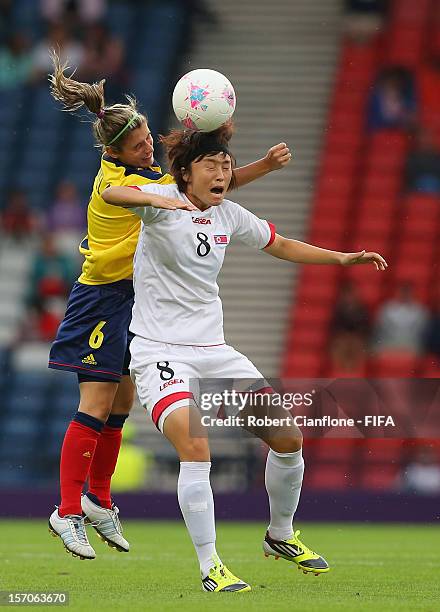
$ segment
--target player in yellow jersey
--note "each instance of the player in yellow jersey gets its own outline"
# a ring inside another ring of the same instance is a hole
[[[129,327],[133,302],[133,260],[140,229],[140,218],[131,211],[105,202],[101,195],[108,186],[139,186],[151,183],[167,184],[175,182],[171,175],[164,174],[154,159],[154,146],[146,117],[138,111],[135,99],[127,96],[127,103],[106,106],[104,96],[104,80],[94,84],[81,83],[64,74],[66,67],[61,65],[58,56],[53,52],[54,71],[50,78],[52,96],[63,103],[66,110],[74,111],[84,106],[94,115],[93,130],[96,141],[103,149],[100,168],[95,179],[88,209],[88,231],[79,248],[85,259],[82,272],[70,295],[65,316],[50,352],[49,367],[75,372],[78,377],[80,392],[80,405],[65,434],[61,453],[60,468],[61,502],[49,518],[49,528],[53,535],[61,537],[66,550],[83,559],[95,559],[95,552],[87,538],[85,522],[91,522],[101,538],[117,550],[128,552],[129,544],[123,536],[116,506],[111,502],[110,485],[120,447],[123,425],[133,404],[134,388],[129,376]],[[235,186],[241,186],[287,164],[292,156],[284,142],[270,148],[264,158],[235,170]],[[148,205],[158,208],[196,210],[191,203],[152,194]],[[85,496],[81,494],[87,478],[89,490]]]

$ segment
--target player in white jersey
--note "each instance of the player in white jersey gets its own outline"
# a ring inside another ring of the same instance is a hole
[[[218,293],[217,279],[230,239],[236,239],[278,258],[297,263],[344,264],[373,263],[378,270],[385,270],[387,263],[377,253],[341,253],[320,248],[277,235],[273,226],[225,197],[231,182],[233,159],[227,148],[231,133],[230,126],[224,126],[215,132],[207,134],[174,131],[162,139],[166,147],[176,185],[153,185],[132,189],[125,187],[109,187],[102,196],[110,203],[132,207],[143,222],[135,260],[135,300],[131,329],[135,336],[130,348],[132,359],[130,369],[141,402],[151,415],[155,424],[174,446],[180,458],[178,489],[179,504],[199,560],[203,588],[207,591],[250,591],[250,586],[232,574],[220,560],[215,547],[215,527],[213,498],[209,480],[210,456],[207,435],[203,435],[202,418],[199,412],[200,393],[195,381],[206,379],[246,379],[246,389],[259,390],[268,387],[262,375],[247,358],[224,342],[221,302]],[[289,413],[281,409],[283,421],[278,427],[254,428],[244,418],[242,425],[269,444],[265,477],[270,506],[270,522],[263,544],[265,554],[284,558],[295,563],[306,573],[320,574],[329,570],[326,560],[308,548],[293,530],[292,522],[298,504],[303,476],[302,438]],[[151,193],[195,204],[197,211],[154,209],[147,204]],[[270,417],[279,417],[279,413],[271,407]]]

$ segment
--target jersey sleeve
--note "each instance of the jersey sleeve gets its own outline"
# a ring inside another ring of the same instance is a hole
[[[259,249],[263,249],[271,245],[275,238],[275,226],[271,223],[258,217],[246,209],[239,205],[231,202],[229,206],[230,220],[232,224],[231,231],[231,235],[249,246]]]
[[[132,208],[130,210],[140,217],[146,225],[159,221],[163,213],[163,212],[167,212],[163,209],[160,209],[149,206],[144,206],[140,207]],[[130,187],[145,192],[159,195],[163,195],[163,189],[160,185],[153,183],[138,186],[136,185],[130,185]]]

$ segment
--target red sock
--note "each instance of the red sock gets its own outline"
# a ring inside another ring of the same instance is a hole
[[[89,473],[89,492],[95,495],[99,500],[101,506],[110,509],[112,505],[110,487],[112,477],[115,471],[122,438],[122,427],[112,427],[105,425],[101,432],[101,436],[98,442]]]
[[[58,512],[61,517],[67,514],[82,515],[81,502],[81,494],[88,475],[98,441],[101,434],[98,428],[102,427],[102,423],[92,417],[88,417],[97,423],[96,428],[88,426],[74,420],[70,424],[66,432],[64,439],[61,453],[60,470],[61,502]]]

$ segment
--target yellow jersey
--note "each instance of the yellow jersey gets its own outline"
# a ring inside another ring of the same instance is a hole
[[[90,285],[100,285],[114,282],[132,277],[133,271],[133,259],[138,240],[141,222],[140,218],[129,209],[109,204],[102,199],[101,194],[107,186],[137,186],[152,183],[168,184],[176,182],[170,174],[162,174],[161,167],[155,164],[148,169],[140,169],[124,165],[119,161],[105,154],[101,158],[100,168],[94,182],[87,213],[87,235],[79,246],[80,253],[85,257],[79,282]]]

